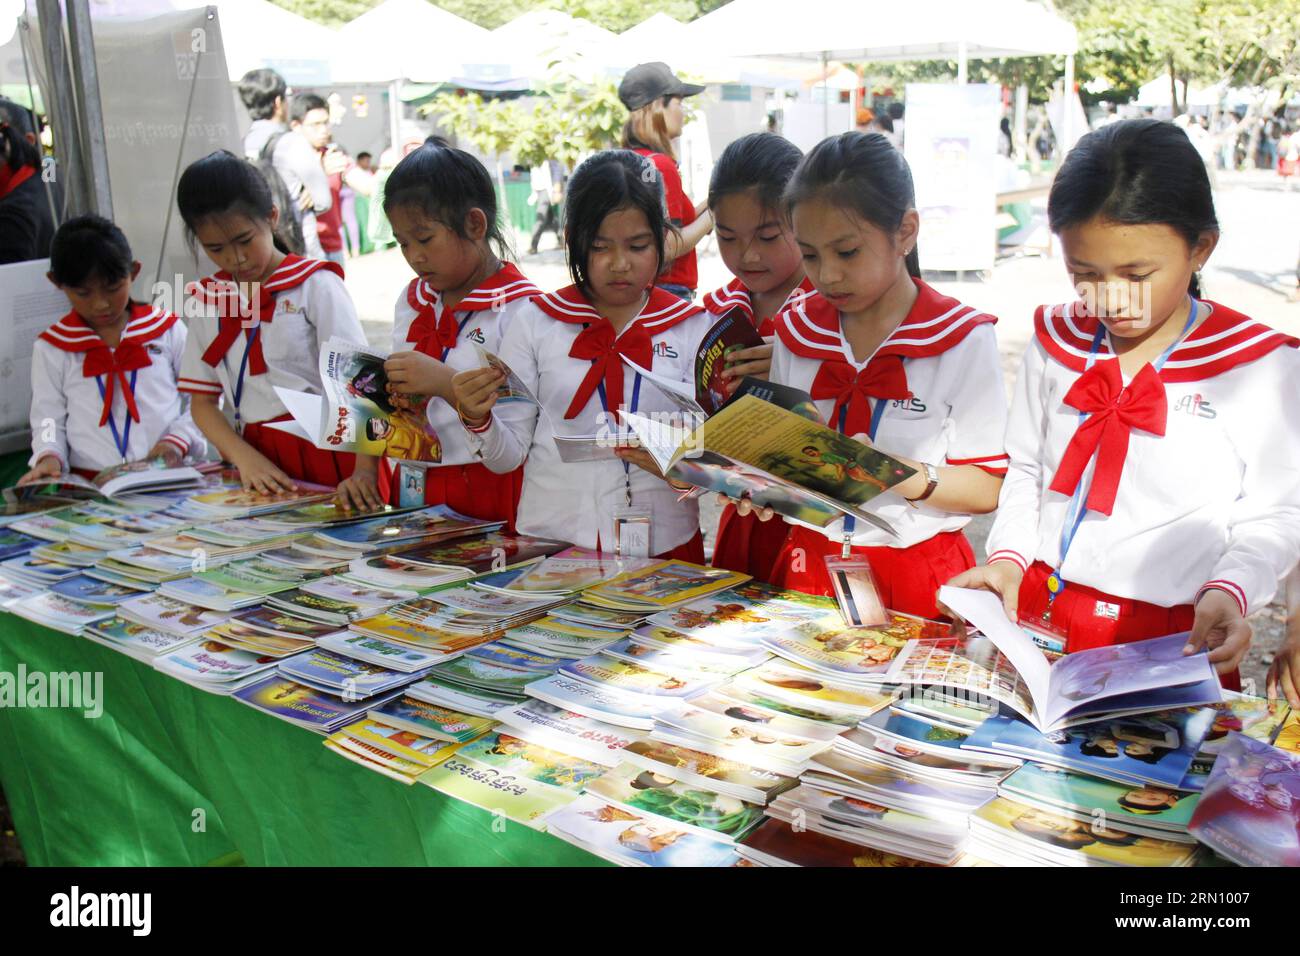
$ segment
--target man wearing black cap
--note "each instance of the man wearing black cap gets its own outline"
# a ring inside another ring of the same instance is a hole
[[[623,130],[622,145],[649,159],[657,170],[663,185],[669,219],[679,231],[666,237],[666,256],[670,263],[657,282],[658,286],[688,301],[693,298],[698,282],[695,245],[712,230],[713,222],[705,201],[696,205],[685,195],[677,165],[672,141],[681,135],[684,122],[682,98],[703,92],[704,86],[685,83],[662,61],[636,65],[625,75],[618,89],[619,97],[630,113]]]
[[[41,174],[41,160],[34,119],[30,111],[11,100],[0,98],[0,263],[11,263],[48,257],[51,240],[57,227]]]

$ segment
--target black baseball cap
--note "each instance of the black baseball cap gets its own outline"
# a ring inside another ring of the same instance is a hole
[[[656,61],[637,65],[627,72],[619,85],[618,94],[621,101],[630,110],[636,110],[662,97],[669,96],[688,97],[704,92],[705,86],[685,83],[663,62]]]

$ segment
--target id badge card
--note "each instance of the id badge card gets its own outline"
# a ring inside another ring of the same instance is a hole
[[[613,519],[615,554],[619,557],[632,557],[647,558],[651,556],[652,515],[648,509],[624,508],[616,511]]]
[[[824,559],[834,590],[840,612],[846,624],[851,627],[874,626],[888,623],[889,616],[880,598],[869,563],[865,558],[827,555]]]
[[[398,507],[423,507],[425,503],[425,469],[407,462],[399,462],[397,476],[399,482]]]
[[[1054,623],[1049,614],[1034,618],[1027,618],[1022,616],[1019,621],[1020,627],[1034,642],[1037,646],[1046,651],[1063,654],[1067,645],[1068,633],[1066,628],[1062,625]]]

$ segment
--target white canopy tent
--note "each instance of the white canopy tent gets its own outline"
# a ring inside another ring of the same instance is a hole
[[[1065,88],[1071,90],[1074,84],[1074,56],[1078,47],[1077,31],[1070,23],[1034,0],[915,0],[897,7],[847,6],[839,0],[801,0],[794,17],[787,0],[734,0],[689,25],[697,41],[720,55],[796,57],[854,62],[953,59],[958,63],[958,83],[966,83],[968,59],[1052,55],[1065,55]],[[1063,131],[1062,142],[1070,142],[1069,131]]]
[[[339,48],[338,70],[344,79],[360,82],[387,82],[399,80],[423,83],[446,82],[463,72],[462,61],[478,57],[489,45],[490,32],[425,0],[384,0],[384,2],[344,25],[336,34]]]
[[[617,35],[589,21],[555,10],[532,10],[519,16],[490,33],[487,48],[477,63],[466,63],[468,79],[486,78],[484,67],[491,66],[504,82],[506,73],[526,81],[521,88],[525,88],[545,78],[558,67],[580,80],[591,81],[606,74],[606,54],[616,43]]]

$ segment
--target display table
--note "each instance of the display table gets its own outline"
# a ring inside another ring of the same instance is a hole
[[[227,699],[193,688],[108,648],[0,612],[0,670],[15,675],[21,662],[28,672],[102,672],[103,716],[88,720],[80,710],[0,707],[0,777],[26,857],[31,865],[190,865],[244,861],[251,865],[469,865],[480,866],[601,865],[603,861],[556,838],[454,800],[420,784],[406,786],[328,752],[319,736]]]

